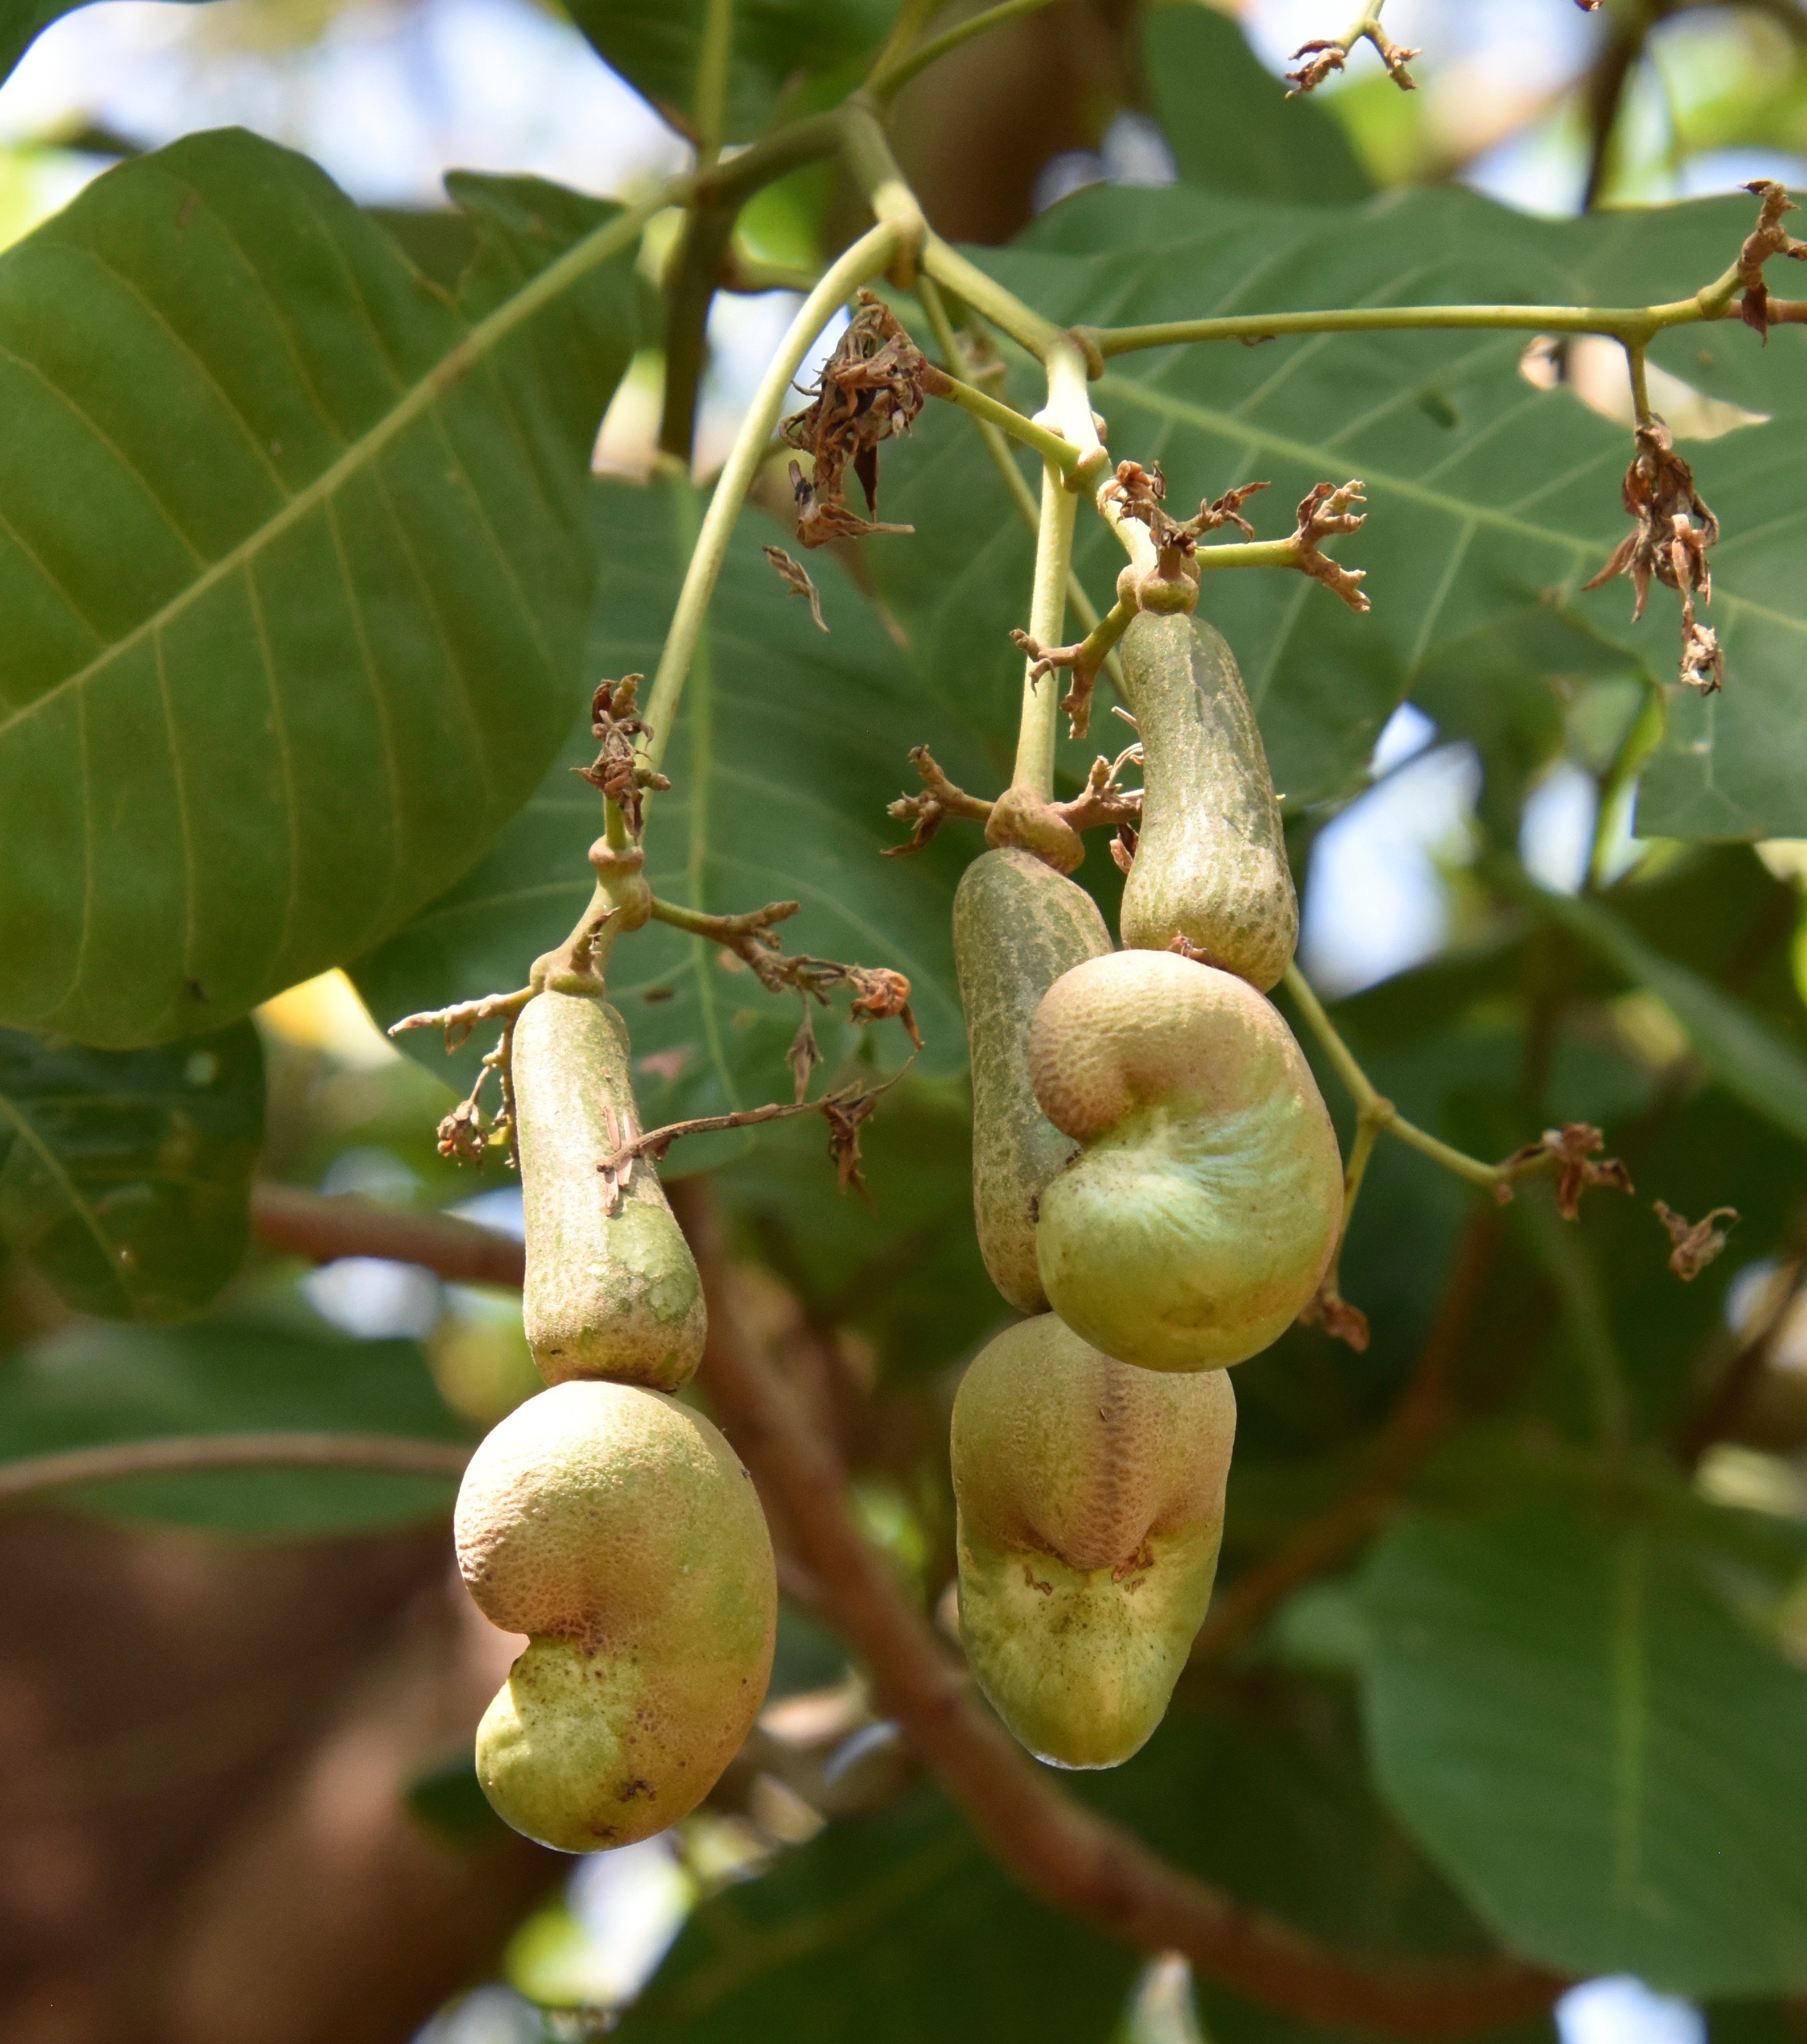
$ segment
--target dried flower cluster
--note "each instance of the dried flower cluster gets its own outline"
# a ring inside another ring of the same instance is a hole
[[[1559,1209],[1566,1219],[1578,1220],[1580,1197],[1586,1188],[1607,1185],[1630,1194],[1634,1189],[1627,1167],[1618,1158],[1595,1159],[1595,1154],[1604,1147],[1605,1136],[1600,1129],[1587,1124],[1570,1123],[1559,1129],[1546,1130],[1536,1142],[1525,1145],[1504,1162],[1503,1171],[1520,1175],[1553,1163],[1559,1171],[1556,1197]],[[1510,1185],[1502,1181],[1498,1189],[1503,1199],[1511,1197]]]
[[[1356,40],[1366,40],[1372,44],[1394,82],[1404,91],[1415,90],[1416,83],[1406,66],[1422,53],[1420,49],[1394,44],[1375,22],[1368,22],[1348,39],[1317,39],[1303,44],[1292,53],[1296,68],[1287,72],[1289,98],[1310,92],[1344,68]]]
[[[1782,224],[1785,215],[1797,209],[1782,185],[1761,179],[1744,186],[1763,201],[1759,224],[1742,246],[1736,268],[1742,291],[1740,309],[1744,321],[1767,340],[1771,316],[1771,303],[1763,267],[1770,256],[1779,254],[1797,260],[1807,259],[1807,243],[1790,235]]]
[[[814,624],[825,634],[829,628],[823,615],[819,590],[807,571],[784,549],[768,544],[762,550],[766,559],[791,593],[807,599]]]
[[[1717,1207],[1694,1224],[1659,1199],[1654,1203],[1654,1212],[1668,1234],[1673,1247],[1668,1261],[1670,1269],[1685,1281],[1691,1281],[1719,1255],[1727,1244],[1727,1232],[1717,1224],[1722,1220],[1734,1225],[1740,1217],[1736,1209],[1728,1206]]]
[[[637,840],[644,830],[644,791],[669,790],[670,780],[648,767],[639,756],[636,741],[652,736],[651,728],[637,713],[637,690],[644,677],[637,672],[624,677],[618,682],[604,680],[595,690],[591,706],[592,735],[601,744],[598,757],[590,766],[572,770],[619,806],[629,834]]]
[[[1624,479],[1623,504],[1636,524],[1600,571],[1585,586],[1591,590],[1621,574],[1629,574],[1636,592],[1634,619],[1642,617],[1652,578],[1679,594],[1682,606],[1682,635],[1678,677],[1706,695],[1718,691],[1724,679],[1724,655],[1716,632],[1699,621],[1694,597],[1710,602],[1713,582],[1705,552],[1719,538],[1719,521],[1698,494],[1689,463],[1674,451],[1672,434],[1661,420],[1654,417],[1635,428],[1636,452]]]
[[[799,540],[807,549],[836,540],[914,529],[860,517],[845,501],[846,472],[850,465],[861,483],[869,513],[876,512],[879,450],[885,439],[907,429],[923,407],[925,359],[890,310],[873,293],[863,290],[853,318],[813,388],[812,405],[786,421],[782,430],[786,444],[810,455],[813,473],[806,478],[799,463],[791,463],[790,475],[798,507]]]

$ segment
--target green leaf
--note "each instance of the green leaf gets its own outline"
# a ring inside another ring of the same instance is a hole
[[[263,1080],[257,1032],[248,1021],[210,1036],[152,1050],[110,1053],[0,1030],[0,1239],[37,1264],[71,1307],[111,1318],[164,1321],[204,1308],[239,1267],[249,1237],[248,1190],[263,1132]]]
[[[1179,175],[1186,182],[1248,196],[1312,206],[1364,198],[1373,188],[1338,121],[1309,99],[1288,100],[1283,86],[1258,60],[1236,22],[1193,0],[1150,8],[1143,29],[1143,59],[1159,122],[1173,150]]]
[[[1513,882],[1546,916],[1632,982],[1655,993],[1688,1035],[1704,1062],[1733,1096],[1800,1141],[1807,1142],[1807,1058],[1770,1022],[1694,971],[1657,951],[1597,901],[1551,893],[1524,879]]]
[[[1201,606],[1234,646],[1259,713],[1277,784],[1298,805],[1349,792],[1391,705],[1432,673],[1448,703],[1447,651],[1528,612],[1555,607],[1668,683],[1679,642],[1674,600],[1660,590],[1636,626],[1626,585],[1582,592],[1626,528],[1619,493],[1630,436],[1561,390],[1538,391],[1519,373],[1528,332],[1418,332],[1288,337],[1249,348],[1232,341],[1114,356],[1092,389],[1117,457],[1162,460],[1178,507],[1263,478],[1274,486],[1249,508],[1264,536],[1287,530],[1294,504],[1317,482],[1365,479],[1371,510],[1365,528],[1332,550],[1366,571],[1373,612],[1359,617],[1296,574],[1240,572],[1211,578]],[[978,252],[986,267],[1056,322],[1118,325],[1234,313],[1432,302],[1587,303],[1684,296],[1724,267],[1751,225],[1742,199],[1559,221],[1525,219],[1474,194],[1446,189],[1392,194],[1336,217],[1178,187],[1153,192],[1095,187],[1052,209],[1007,251]],[[1686,449],[1728,536],[1716,551],[1713,620],[1726,644],[1732,680],[1723,696],[1671,706],[1700,800],[1663,766],[1647,781],[1640,828],[1716,836],[1807,834],[1807,761],[1793,735],[1807,728],[1807,586],[1790,567],[1807,509],[1795,504],[1807,410]],[[887,459],[888,515],[916,524],[915,542],[871,550],[875,568],[925,675],[954,674],[994,729],[1007,713],[1021,672],[1006,633],[1026,620],[1029,544],[973,431],[938,412]],[[1123,557],[1108,532],[1086,521],[1076,563],[1094,601],[1105,597]],[[1713,329],[1715,351],[1755,352],[1755,339]],[[1040,397],[1020,364],[1012,394],[1032,409]],[[1764,375],[1780,378],[1801,363],[1791,346]]]
[[[1657,1986],[1690,1994],[1752,1994],[1798,1989],[1807,1980],[1807,1675],[1788,1662],[1764,1626],[1807,1553],[1798,1528],[1748,1538],[1731,1515],[1680,1510],[1638,1518],[1547,1499],[1498,1519],[1462,1524],[1409,1518],[1386,1535],[1362,1577],[1361,1608],[1373,1632],[1363,1668],[1367,1711],[1377,1779],[1397,1814],[1501,1936],[1529,1958],[1571,1973],[1633,1973]]]
[[[896,0],[739,0],[734,10],[726,140],[750,140],[767,125],[786,87],[875,54],[896,11]],[[678,129],[694,137],[696,86],[706,0],[668,0],[656,7],[642,0],[566,0],[567,12],[598,54]]]
[[[759,551],[773,529],[749,513],[732,544],[666,765],[675,786],[652,801],[646,839],[648,878],[658,895],[714,912],[744,911],[773,899],[798,899],[802,911],[778,930],[785,949],[906,973],[927,1047],[917,1069],[925,1076],[962,1070],[965,1044],[952,964],[950,902],[963,862],[977,848],[957,825],[921,855],[894,862],[879,855],[905,834],[885,806],[913,777],[906,754],[936,723],[874,606],[828,564],[819,569],[830,632],[821,634]],[[595,757],[587,725],[575,735],[536,795],[467,877],[353,971],[378,1020],[524,983],[532,959],[564,938],[588,901],[593,879],[585,853],[602,828],[600,799],[571,770]],[[717,946],[655,924],[621,941],[611,964],[611,986],[634,1039],[642,1112],[648,1126],[790,1097],[783,1055],[798,1022],[795,1001],[763,992],[748,971],[725,971]],[[608,482],[597,491],[599,549],[605,565],[594,662],[601,674],[653,670],[699,512],[690,485]],[[816,1010],[828,1077],[850,1053],[861,1032]],[[983,757],[958,733],[936,740],[949,772],[983,780]],[[894,1070],[907,1048],[897,1024],[886,1022],[864,1032],[870,1053]],[[713,1146],[697,1141],[673,1151],[674,1168],[700,1168]],[[402,1041],[443,1073],[444,1054],[422,1034]],[[458,1070],[468,1068],[483,1045],[475,1039]]]
[[[852,2035],[875,2044],[917,2044],[932,2036],[952,2044],[1098,2044],[1119,2010],[1137,1961],[1129,1950],[1031,1898],[986,1853],[938,1793],[923,1790],[871,1818],[833,1824],[758,1881],[729,1886],[695,1911],[646,1993],[626,2014],[618,2033],[625,2039],[674,2038],[688,2044],[729,2043],[840,2044]]]
[[[582,703],[582,638],[595,570],[582,513],[590,439],[635,340],[630,249],[606,261],[616,209],[532,180],[455,179],[483,246],[459,305],[411,268],[391,238],[303,159],[240,131],[219,131],[121,165],[0,259],[0,396],[10,423],[0,467],[0,806],[10,832],[0,883],[0,1020],[120,1048],[217,1028],[271,993],[382,939],[467,867],[536,784]]]
[[[324,1329],[241,1316],[173,1329],[78,1327],[0,1363],[0,1456],[9,1461],[65,1449],[179,1435],[292,1430],[456,1441],[463,1431],[438,1394],[418,1347],[410,1342],[350,1340]],[[267,1468],[123,1479],[56,1494],[113,1517],[267,1537],[320,1536],[406,1523],[448,1511],[456,1486],[452,1480],[348,1470]]]

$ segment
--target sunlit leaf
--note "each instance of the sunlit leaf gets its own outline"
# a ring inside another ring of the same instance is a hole
[[[630,254],[595,262],[615,209],[532,180],[456,180],[483,245],[459,306],[408,265],[393,240],[305,159],[240,131],[219,131],[121,165],[0,259],[0,395],[10,423],[0,464],[0,1020],[119,1047],[217,1028],[263,997],[382,938],[467,866],[534,786],[582,701],[582,636],[595,567],[582,514],[590,440],[635,339]],[[551,310],[531,317],[562,254]]]

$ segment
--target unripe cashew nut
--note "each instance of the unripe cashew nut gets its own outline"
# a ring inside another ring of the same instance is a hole
[[[1308,1065],[1281,1016],[1246,980],[1169,952],[1125,951],[1078,965],[1055,982],[1037,1010],[1031,1031],[1030,1068],[1036,1097],[1052,1123],[1084,1147],[1042,1193],[1036,1235],[1038,1266],[1051,1307],[1076,1333],[1111,1356],[1153,1370],[1196,1371],[1236,1363],[1271,1344],[1315,1294],[1334,1250],[1342,1215],[1342,1170],[1335,1133]]]
[[[697,1268],[650,1161],[635,1160],[625,1189],[597,1167],[636,1132],[628,1032],[616,1009],[597,996],[548,990],[527,1003],[514,1032],[511,1058],[524,1207],[527,1267],[522,1306],[527,1337],[542,1374],[552,1385],[572,1378],[608,1377],[674,1390],[693,1374],[701,1356],[706,1316]]]
[[[1075,964],[1111,951],[1109,934],[1090,895],[1027,851],[1011,848],[989,851],[968,866],[955,897],[952,932],[960,995],[968,1033],[972,1090],[974,1205],[978,1243],[988,1271],[1006,1301],[1025,1313],[1047,1308],[1034,1247],[1036,1204],[1043,1188],[1072,1155],[1073,1145],[1043,1116],[1030,1086],[1028,1034],[1035,1009],[1053,982]]]
[[[1280,980],[1297,947],[1298,909],[1281,822],[1260,734],[1230,647],[1212,627],[1185,614],[1159,616],[1145,612],[1132,620],[1120,647],[1129,708],[1136,718],[1144,759],[1144,807],[1136,853],[1124,890],[1120,927],[1125,946],[1162,951],[1182,943],[1208,963],[1239,974],[1264,993]]]
[[[664,1828],[696,1808],[744,1741],[765,1696],[775,1640],[776,1580],[770,1539],[749,1476],[710,1422],[663,1394],[632,1385],[574,1380],[534,1397],[498,1424],[477,1449],[463,1479],[454,1523],[460,1570],[478,1606],[499,1627],[532,1635],[478,1730],[476,1769],[487,1798],[512,1827],[559,1850],[586,1853],[632,1842]]]
[[[1235,1432],[1236,1403],[1227,1373],[1162,1375],[1111,1360],[1050,1314],[1016,1325],[994,1340],[969,1366],[956,1397],[952,1422],[952,1465],[958,1508],[961,1635],[975,1678],[1016,1736],[1042,1760],[1074,1769],[1116,1766],[1137,1752],[1159,1723],[1209,1601],[1223,1523],[1225,1488]]]

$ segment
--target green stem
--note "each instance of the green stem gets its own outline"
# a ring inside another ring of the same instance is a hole
[[[1031,447],[1067,474],[1078,464],[1080,451],[1059,435],[980,390],[945,372],[925,385],[931,394],[955,404],[975,418]]]
[[[1301,550],[1293,536],[1283,540],[1261,542],[1234,543],[1197,548],[1193,556],[1194,563],[1201,572],[1248,567],[1290,567],[1299,565]]]
[[[1018,513],[1032,535],[1039,533],[1040,513],[1037,499],[1012,455],[1003,432],[989,417],[969,411],[967,416],[971,418]],[[924,309],[945,367],[952,373],[963,363],[958,340],[939,286],[925,271],[918,275],[914,291]],[[1096,631],[1102,620],[1101,613],[1075,573],[1069,574],[1067,603],[1088,635]],[[1105,670],[1121,694],[1121,667],[1114,651],[1105,659]]]
[[[846,250],[822,278],[796,316],[763,378],[717,484],[686,574],[644,714],[653,730],[645,756],[656,768],[668,744],[678,705],[735,522],[779,420],[794,377],[829,318],[859,286],[888,267],[903,237],[896,222],[880,222]]]
[[[1633,397],[1635,421],[1640,425],[1649,425],[1652,417],[1649,400],[1645,349],[1643,346],[1627,344],[1624,349]]]
[[[1064,636],[1065,606],[1078,500],[1066,488],[1062,471],[1050,460],[1044,467],[1028,629],[1031,637],[1046,645],[1059,644]],[[1032,680],[1034,660],[1025,659],[1017,748],[1012,785],[1045,802],[1052,799],[1058,732],[1059,690],[1051,675]]]
[[[905,83],[952,51],[1011,20],[1036,12],[1052,3],[1052,0],[1002,0],[1001,3],[972,16],[902,56],[893,56],[888,48],[867,81],[864,90],[881,102],[889,100]]]
[[[1283,983],[1357,1107],[1359,1124],[1371,1124],[1376,1133],[1387,1132],[1474,1185],[1495,1190],[1525,1172],[1481,1162],[1435,1138],[1400,1116],[1391,1101],[1379,1093],[1349,1049],[1295,962],[1288,966]],[[1345,1228],[1354,1203],[1354,1191],[1346,1193]],[[1541,1159],[1532,1169],[1547,1168]]]
[[[1353,332],[1472,329],[1605,334],[1629,347],[1643,347],[1666,328],[1728,316],[1728,302],[1738,283],[1735,270],[1728,285],[1724,278],[1688,299],[1637,308],[1471,304],[1465,305],[1355,307],[1287,313],[1247,314],[1113,328],[1075,329],[1107,358],[1142,349],[1226,340],[1256,340],[1298,334]]]
[[[664,317],[665,389],[658,444],[660,450],[686,465],[692,460],[700,385],[706,364],[708,319],[717,281],[737,215],[738,205],[698,206],[690,209],[668,276]]]
[[[708,0],[698,60],[694,114],[698,147],[698,167],[705,169],[717,161],[725,138],[733,30],[734,0]]]
[[[1069,340],[1065,332],[1032,310],[1009,291],[932,232],[925,237],[921,252],[921,266],[940,283],[1017,342],[1039,360],[1045,362],[1055,348]]]

